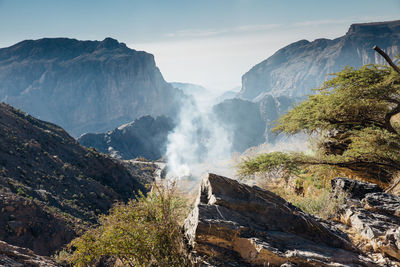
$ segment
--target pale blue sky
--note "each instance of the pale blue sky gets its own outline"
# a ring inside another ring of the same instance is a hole
[[[298,39],[333,38],[344,35],[351,23],[400,19],[400,0],[338,0],[334,1],[310,0],[282,0],[278,1],[256,0],[85,0],[0,0],[0,47],[5,47],[25,39],[36,39],[44,37],[68,37],[86,40],[101,40],[109,36],[115,38],[133,48],[147,51],[154,54],[158,65],[166,80],[198,83],[219,90],[239,86],[241,76],[252,66],[271,55],[278,49]]]

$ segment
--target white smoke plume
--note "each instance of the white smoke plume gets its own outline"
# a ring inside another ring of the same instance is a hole
[[[178,126],[174,130],[168,137],[167,151],[166,153],[168,164],[168,169],[167,178],[173,179],[192,178],[196,179],[206,172],[216,172],[223,175],[228,175],[226,168],[220,166],[226,166],[226,160],[230,158],[231,150],[231,134],[219,124],[212,112],[212,107],[215,101],[216,96],[209,93],[201,92],[196,94],[191,95],[192,98],[186,101],[181,109]],[[232,169],[231,173],[235,173]]]

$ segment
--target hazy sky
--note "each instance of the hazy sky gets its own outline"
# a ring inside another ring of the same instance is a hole
[[[177,81],[197,83],[216,90],[229,89],[240,85],[241,76],[253,66],[274,53],[278,49],[290,43],[301,39],[334,38],[345,34],[351,23],[400,19],[400,0],[338,0],[332,1],[310,0],[181,0],[6,0],[0,0],[0,47],[6,47],[25,39],[36,39],[44,37],[68,37],[86,40],[101,40],[107,37],[113,37],[135,49],[149,52],[154,54],[158,65],[167,81]]]

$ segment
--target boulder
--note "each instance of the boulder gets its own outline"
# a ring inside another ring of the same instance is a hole
[[[37,267],[41,266],[48,267],[54,267],[59,265],[49,258],[43,256],[39,256],[29,249],[15,246],[9,244],[3,241],[0,241],[0,266],[11,267]]]
[[[231,179],[213,174],[209,174],[202,182],[196,204],[186,220],[184,225],[186,238],[194,256],[199,261],[205,261],[216,266],[318,266],[372,266],[369,260],[343,236],[337,234],[313,217],[303,212],[273,193],[255,186],[251,187]]]
[[[339,194],[344,193],[349,197],[353,199],[362,199],[367,193],[382,192],[383,192],[382,188],[381,188],[377,185],[373,183],[362,182],[362,181],[347,179],[349,178],[337,177],[339,178],[332,179],[331,182],[331,186],[334,192],[334,195],[338,196]]]

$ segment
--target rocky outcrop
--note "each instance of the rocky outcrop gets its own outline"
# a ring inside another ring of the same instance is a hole
[[[398,41],[400,37],[400,21],[391,21],[389,22],[355,24],[351,25],[346,35],[333,40],[325,39],[317,39],[311,42],[303,40],[293,43],[279,50],[273,55],[264,61],[255,66],[242,76],[242,88],[239,94],[240,97],[249,100],[253,100],[261,95],[266,93],[275,96],[291,96],[302,97],[312,93],[311,89],[318,87],[328,78],[328,74],[339,71],[348,65],[357,68],[365,64],[376,63],[382,64],[385,63],[384,59],[375,52],[372,48],[376,44],[385,51],[392,57],[396,56],[400,51],[400,45]]]
[[[141,174],[138,169],[136,175],[128,170],[117,160],[92,150],[87,149],[79,144],[61,128],[53,124],[38,120],[29,115],[6,104],[0,102],[0,209],[2,213],[0,220],[0,239],[15,245],[26,247],[41,255],[48,255],[60,248],[75,235],[77,225],[96,222],[97,215],[106,213],[116,201],[125,201],[135,197],[139,191],[146,192],[146,187],[137,179]]]
[[[149,116],[144,116],[130,123],[126,124],[106,133],[87,133],[78,138],[79,143],[87,147],[93,147],[103,153],[109,154],[115,158],[126,159],[126,160],[138,157],[143,157],[150,160],[156,160],[161,158],[165,154],[168,138],[168,134],[174,129],[174,124],[171,119],[164,116],[160,116],[156,118]]]
[[[193,250],[193,255],[199,260],[215,266],[352,266],[373,266],[367,258],[347,240],[345,235],[323,223],[293,206],[275,194],[257,187],[251,187],[225,177],[209,174],[202,182],[199,195],[195,207],[185,221],[185,234],[189,244]]]
[[[19,108],[38,118],[55,123],[63,127],[71,134],[76,137],[86,132],[105,132],[145,115],[157,116],[162,115],[174,116],[179,108],[182,92],[174,88],[164,80],[155,63],[153,55],[142,51],[137,51],[129,48],[124,44],[108,37],[102,41],[79,41],[74,39],[60,38],[43,38],[45,39],[23,41],[10,47],[0,49],[0,100]]]
[[[347,197],[345,204],[342,206],[337,219],[345,225],[347,230],[356,244],[367,253],[380,253],[387,257],[381,259],[381,264],[389,264],[389,266],[400,266],[400,197],[385,193],[377,185],[343,178],[332,179],[333,195],[335,198],[344,193]],[[397,263],[391,262],[389,257],[398,261]]]
[[[341,177],[331,180],[331,186],[333,190],[333,195],[338,197],[341,193],[345,193],[347,197],[354,199],[358,199],[360,200],[364,198],[366,194],[370,193],[383,192],[382,188],[380,188],[377,184],[359,181]]]
[[[0,266],[9,267],[53,267],[60,266],[56,262],[46,257],[36,255],[34,252],[26,248],[23,248],[11,245],[3,241],[0,241]]]

